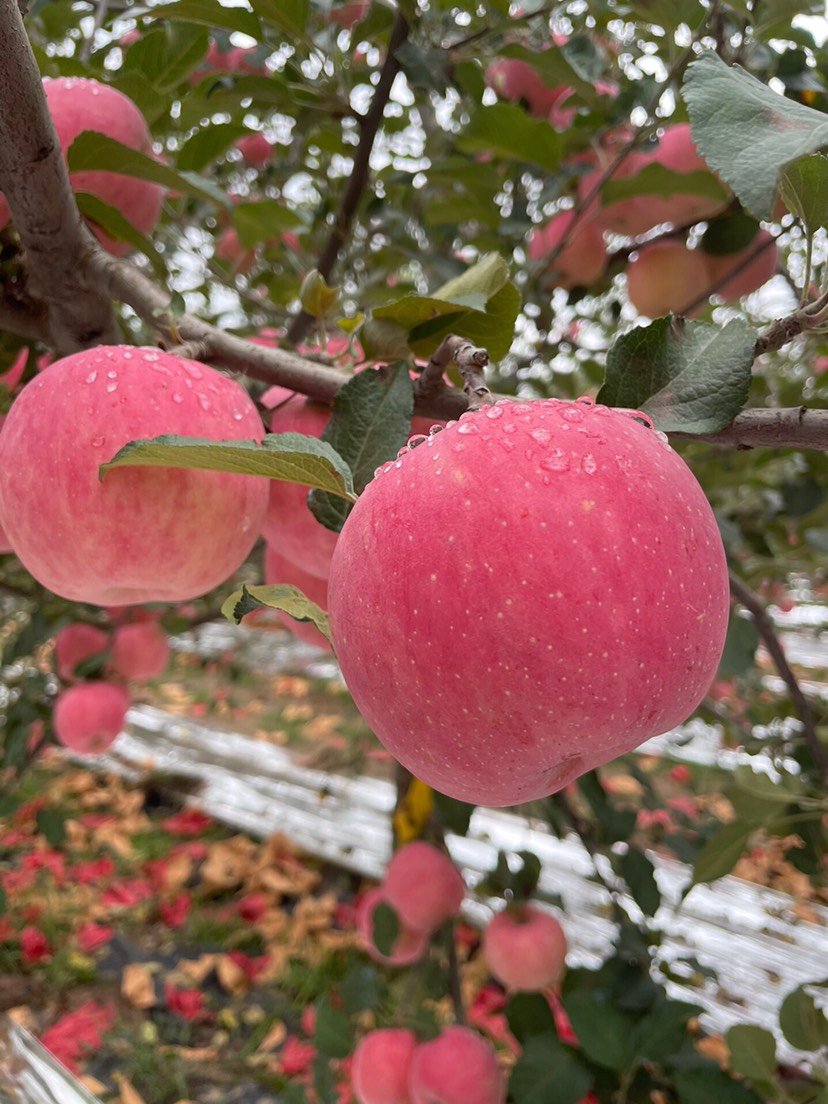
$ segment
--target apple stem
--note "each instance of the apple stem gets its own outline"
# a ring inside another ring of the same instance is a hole
[[[420,377],[418,388],[420,395],[427,395],[445,386],[443,377],[446,369],[452,362],[456,364],[464,380],[463,391],[468,400],[469,409],[474,410],[483,405],[493,404],[495,400],[486,383],[484,370],[489,365],[489,356],[486,349],[475,346],[472,342],[455,335],[448,335],[433,354]]]

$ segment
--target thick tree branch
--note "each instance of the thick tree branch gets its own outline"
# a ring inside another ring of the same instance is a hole
[[[79,279],[84,259],[99,248],[81,220],[71,190],[62,154],[46,103],[41,79],[16,0],[0,0],[0,189],[4,194],[22,245],[30,294],[46,306],[48,340],[60,354],[106,342],[118,342],[119,331],[112,305],[100,289]]]
[[[748,409],[739,414],[731,425],[715,433],[707,434],[693,434],[671,433],[671,438],[703,441],[743,449],[758,447],[808,449],[828,451],[828,410],[797,407],[773,409]]]
[[[332,229],[317,263],[317,269],[328,283],[341,250],[348,240],[352,224],[369,177],[371,156],[393,85],[400,68],[396,53],[409,34],[409,25],[402,12],[398,12],[392,27],[385,59],[369,109],[362,118],[360,139],[354,157],[353,168]],[[303,310],[295,317],[288,330],[288,341],[293,344],[298,343],[313,325],[314,319]]]
[[[792,702],[803,728],[803,735],[815,765],[821,776],[824,784],[828,787],[828,762],[816,731],[816,722],[810,706],[788,662],[773,625],[761,601],[744,583],[731,573],[730,578],[731,597],[751,613],[757,631],[781,677],[788,688]]]

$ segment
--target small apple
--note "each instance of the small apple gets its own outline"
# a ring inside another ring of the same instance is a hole
[[[661,317],[671,312],[681,312],[709,286],[708,268],[700,250],[691,250],[681,241],[663,240],[642,247],[629,263],[626,272],[628,297],[638,312],[652,319]]]
[[[54,650],[57,672],[62,680],[70,680],[75,678],[78,665],[95,656],[105,653],[109,644],[109,635],[103,630],[91,625],[77,622],[68,625],[59,631],[55,638]]]
[[[399,933],[389,956],[383,953],[375,946],[373,931],[373,919],[375,910],[386,901],[384,889],[380,886],[366,892],[361,898],[357,907],[357,926],[362,938],[365,949],[371,958],[383,964],[397,966],[406,966],[421,959],[425,953],[429,942],[429,934],[411,930],[401,923]]]
[[[731,254],[715,255],[701,252],[707,267],[708,285],[716,284],[730,272],[734,274],[716,289],[714,293],[728,302],[734,302],[755,291],[775,275],[779,261],[778,250],[770,233],[761,228],[750,244],[743,249]]]
[[[82,754],[99,754],[108,749],[122,730],[130,699],[126,691],[120,686],[105,681],[90,681],[80,683],[62,692],[56,700],[53,715],[55,735],[59,742],[69,749]]]
[[[483,953],[492,975],[508,989],[520,991],[539,991],[560,983],[565,969],[567,942],[562,926],[553,916],[532,905],[527,904],[501,911],[490,920],[483,933]]]
[[[390,1028],[371,1031],[364,1036],[354,1051],[351,1069],[351,1082],[358,1104],[411,1104],[408,1088],[410,1066],[417,1043],[416,1037],[411,1030]]]
[[[465,885],[462,875],[447,855],[425,841],[415,840],[396,851],[390,860],[383,884],[385,898],[395,910],[405,926],[415,931],[430,933],[458,914],[465,895]]]
[[[480,1035],[463,1026],[451,1026],[444,1029],[437,1038],[419,1045],[415,1050],[411,1063],[409,1081],[411,1104],[504,1104],[506,1096],[506,1081],[494,1050]]]
[[[138,681],[145,681],[158,677],[166,668],[169,661],[170,647],[167,634],[157,622],[149,621],[141,621],[119,626],[114,633],[110,664],[114,673],[124,679]]]

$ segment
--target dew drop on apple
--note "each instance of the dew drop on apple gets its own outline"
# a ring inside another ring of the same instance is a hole
[[[485,414],[486,417],[493,420],[498,419],[503,416],[503,411],[502,406],[498,405],[486,407]]]
[[[583,471],[588,474],[593,474],[597,469],[597,463],[593,455],[588,453],[582,458],[581,466]]]
[[[98,373],[95,369],[86,377],[86,383],[90,384],[94,383],[97,378]]]
[[[107,378],[112,380],[113,379],[117,379],[118,375],[117,371],[113,370],[107,371]]]
[[[209,398],[201,392],[197,392],[197,397],[199,404],[205,412],[211,410],[211,404]]]
[[[179,404],[183,402],[183,396],[177,392],[172,393],[172,399],[174,403]]]
[[[473,421],[469,421],[465,422],[461,422],[456,431],[460,434],[470,434],[480,432],[478,427]]]
[[[99,436],[92,439],[91,442],[92,447],[99,448],[103,446],[105,439],[103,436]]]
[[[539,463],[541,469],[557,472],[566,471],[569,467],[570,462],[568,457],[562,449],[558,448],[553,448],[549,455],[543,457]]]
[[[118,382],[114,381],[107,384],[106,388],[106,392],[111,394],[117,390],[118,386]]]
[[[573,405],[567,407],[561,412],[561,416],[569,422],[578,422],[582,420],[584,416],[584,411],[577,406]]]

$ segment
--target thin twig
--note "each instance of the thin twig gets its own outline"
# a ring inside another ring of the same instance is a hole
[[[823,783],[828,787],[828,762],[816,731],[816,723],[812,709],[800,686],[798,681],[788,662],[774,626],[759,598],[734,574],[729,573],[731,597],[747,609],[753,619],[757,631],[780,675],[788,688],[794,707],[802,725],[803,735],[815,765],[821,776]]]

